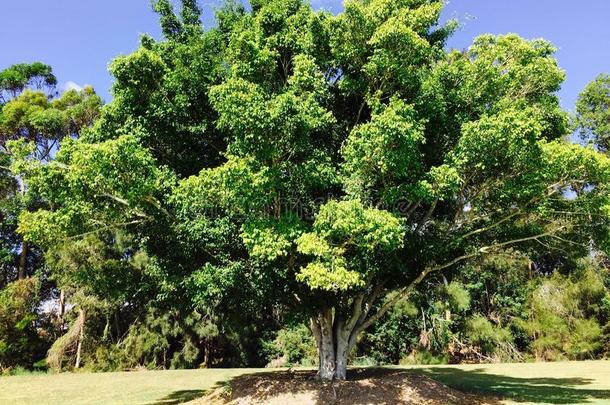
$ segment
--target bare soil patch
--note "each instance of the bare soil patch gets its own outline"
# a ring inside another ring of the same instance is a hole
[[[361,370],[350,370],[348,374],[349,380],[345,381],[323,382],[315,380],[315,371],[286,371],[250,374],[236,377],[224,385],[213,390],[207,395],[189,403],[193,405],[284,405],[288,404],[307,405],[345,404],[352,405],[406,404],[445,405],[449,404],[462,405],[501,404],[496,398],[479,396],[454,389],[420,374],[411,371],[379,369],[365,369]]]

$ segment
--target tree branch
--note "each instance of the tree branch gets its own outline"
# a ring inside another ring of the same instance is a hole
[[[482,254],[488,253],[489,250],[509,245],[551,236],[556,232],[566,227],[562,226],[551,231],[540,234],[527,237],[519,238],[503,242],[480,247],[476,252],[459,256],[452,260],[444,264],[426,268],[410,284],[401,290],[381,307],[377,312],[357,327],[357,332],[365,330],[384,315],[397,303],[408,296],[413,290],[428,274],[445,269],[465,260],[476,257]]]
[[[517,211],[512,213],[496,222],[490,225],[474,230],[463,235],[461,238],[464,239],[477,234],[482,233],[494,228],[511,219],[521,213],[521,209],[517,209]]]
[[[430,218],[437,205],[438,201],[438,199],[433,202],[433,203],[422,219],[418,224],[414,232],[416,234],[420,233],[419,232],[428,221]]]

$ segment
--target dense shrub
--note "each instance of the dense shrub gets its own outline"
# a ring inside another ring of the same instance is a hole
[[[125,338],[115,344],[97,346],[92,357],[92,368],[98,370],[108,370],[146,368],[150,369],[169,368],[191,368],[203,366],[209,366],[209,352],[210,343],[218,334],[218,329],[211,319],[198,312],[194,312],[182,319],[179,313],[172,311],[161,313],[151,310],[142,322],[136,323],[130,328]]]
[[[610,295],[603,281],[603,275],[606,270],[585,262],[574,274],[564,275],[557,273],[539,284],[529,299],[527,311],[517,323],[532,339],[531,349],[536,359],[547,360],[592,358],[601,353],[604,343],[603,329],[610,313],[607,303]]]
[[[39,331],[40,321],[45,318],[36,313],[38,303],[37,294],[39,284],[35,278],[13,281],[0,291],[0,372],[19,366],[30,369],[38,361],[44,357],[45,342]]]
[[[312,366],[317,364],[318,358],[316,346],[315,342],[307,326],[303,324],[298,325],[282,329],[275,333],[275,338],[263,341],[263,349],[269,362],[268,366],[272,367],[285,366]]]

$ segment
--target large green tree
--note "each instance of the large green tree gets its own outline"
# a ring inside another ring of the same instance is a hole
[[[54,283],[48,280],[49,275],[41,249],[16,232],[18,216],[25,211],[38,209],[43,203],[38,197],[28,192],[27,185],[19,173],[10,169],[11,163],[25,157],[43,165],[52,160],[63,138],[76,137],[98,117],[102,101],[89,86],[81,90],[71,90],[59,95],[55,89],[57,81],[50,66],[36,62],[31,64],[17,64],[0,71],[0,302],[0,316],[5,327],[0,329],[0,357],[5,357],[0,362],[0,368],[8,368],[16,366],[29,367],[45,355],[47,341],[56,329],[48,321],[51,317],[39,310],[40,303],[53,297],[57,291]],[[60,298],[59,308],[64,308]],[[63,317],[60,309],[59,318]]]
[[[179,17],[166,0],[155,3],[167,41],[155,42],[145,36],[139,51],[114,61],[110,69],[116,77],[115,97],[93,129],[81,141],[65,140],[56,160],[48,164],[21,161],[18,165],[32,192],[48,201],[47,207],[20,216],[20,231],[51,250],[60,241],[121,228],[136,236],[149,256],[154,257],[163,294],[199,305],[246,310],[249,305],[270,302],[308,318],[319,351],[319,378],[346,379],[347,358],[361,333],[436,274],[502,248],[528,249],[536,245],[570,245],[586,239],[591,228],[606,226],[610,161],[595,150],[566,142],[568,120],[555,95],[565,77],[553,56],[555,49],[545,40],[527,41],[515,35],[478,37],[466,52],[445,52],[445,42],[456,23],[439,24],[443,0],[351,0],[339,15],[316,11],[300,0],[252,1],[250,12],[232,3],[219,11],[217,29],[196,29],[199,15],[195,2],[185,0]]]
[[[27,242],[15,233],[16,219],[20,211],[36,205],[36,200],[29,200],[25,195],[25,183],[14,173],[8,169],[14,153],[9,145],[10,141],[24,141],[31,145],[31,158],[43,162],[50,161],[57,149],[61,140],[66,137],[78,136],[82,129],[92,123],[99,114],[101,100],[89,86],[80,91],[70,90],[58,97],[55,88],[57,81],[50,66],[37,62],[31,64],[17,64],[0,71],[0,217],[2,221],[0,228],[0,239],[3,243],[0,248],[3,253],[0,263],[5,280],[11,280],[14,268],[20,280],[33,273],[40,255],[29,250]]]

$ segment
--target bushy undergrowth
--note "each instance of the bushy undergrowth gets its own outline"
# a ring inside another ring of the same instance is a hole
[[[48,321],[47,316],[41,316],[36,312],[38,302],[37,295],[39,285],[36,278],[15,281],[7,285],[4,289],[0,290],[0,372],[9,372],[25,367],[32,367],[36,361],[44,356],[45,348],[48,343],[43,333],[43,327]]]
[[[303,323],[298,325],[285,328],[276,332],[273,339],[263,341],[263,349],[269,362],[268,367],[298,366],[312,366],[318,363],[316,345],[314,339],[309,330]]]
[[[609,270],[589,260],[574,263],[572,268],[559,269],[548,275],[531,274],[527,264],[517,257],[508,258],[496,257],[486,261],[464,273],[460,281],[433,288],[396,307],[364,337],[359,348],[360,356],[368,355],[378,364],[433,364],[441,362],[499,362],[537,360],[578,360],[604,357],[609,354],[607,342],[610,338],[610,305]],[[508,286],[502,278],[515,280]]]

